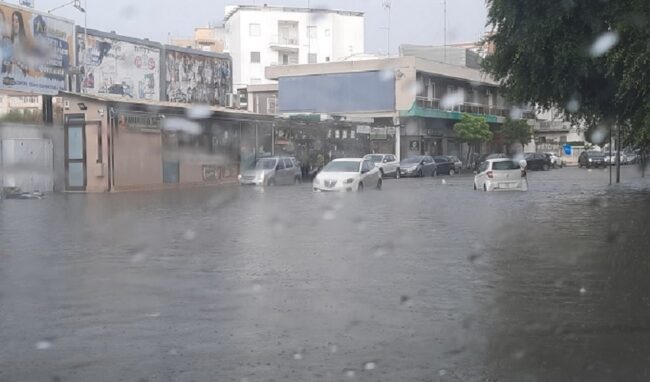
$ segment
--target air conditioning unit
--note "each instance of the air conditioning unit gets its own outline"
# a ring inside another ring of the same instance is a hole
[[[235,99],[236,95],[232,93],[227,93],[225,99],[225,107],[230,108],[234,108],[235,106]]]

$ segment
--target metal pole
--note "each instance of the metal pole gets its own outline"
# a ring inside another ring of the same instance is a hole
[[[84,70],[82,76],[82,83],[85,82],[86,75],[85,64],[86,66],[87,50],[88,43],[87,34],[87,0],[84,0],[84,43],[83,62],[83,66]]]
[[[447,15],[446,0],[443,1],[444,17],[444,31],[443,35],[444,42],[443,46],[444,54],[444,59],[445,63],[447,63],[446,58],[447,60],[447,53],[446,49],[447,45]]]
[[[621,139],[621,127],[622,126],[618,125],[616,126],[617,130],[617,140],[616,144],[617,148],[616,158],[616,183],[620,183],[620,159]]]
[[[609,157],[610,161],[609,166],[609,185],[613,184],[612,183],[612,171],[611,158],[612,140],[612,127],[610,124],[609,145]]]
[[[389,5],[388,12],[388,37],[387,35],[388,42],[387,53],[388,51],[388,56],[390,56],[390,43],[391,25],[391,11],[392,5]]]

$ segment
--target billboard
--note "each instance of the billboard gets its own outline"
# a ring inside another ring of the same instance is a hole
[[[391,111],[395,109],[395,86],[394,79],[387,80],[379,71],[369,71],[367,72],[343,73],[287,77],[279,77],[279,100],[280,112],[287,113],[318,113],[371,112]]]
[[[41,94],[57,94],[59,90],[66,90],[66,75],[70,65],[73,61],[73,54],[72,50],[74,33],[72,21],[37,13],[27,9],[0,3],[0,60],[1,64],[0,75],[0,89],[7,90],[15,90]]]
[[[167,101],[173,102],[200,103],[215,105],[224,105],[226,93],[232,93],[232,80],[231,61],[228,56],[213,55],[179,48],[168,47],[165,54],[166,78],[166,93]]]
[[[85,73],[80,89],[81,93],[98,94],[111,94],[124,96],[135,99],[160,100],[160,48],[153,43],[143,41],[138,44],[138,40],[92,30],[88,30],[86,38],[83,29],[77,28],[77,50],[78,62],[82,63]]]

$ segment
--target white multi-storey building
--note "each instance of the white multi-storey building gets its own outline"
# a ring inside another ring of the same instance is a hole
[[[225,49],[233,58],[233,85],[236,90],[251,85],[273,83],[265,78],[265,67],[276,65],[289,65],[340,61],[352,55],[364,52],[364,14],[360,12],[342,11],[323,9],[295,8],[288,7],[239,5],[226,7],[224,22],[225,34]]]

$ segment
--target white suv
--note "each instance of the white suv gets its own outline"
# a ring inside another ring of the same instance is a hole
[[[400,177],[400,163],[397,159],[395,155],[391,154],[368,154],[363,157],[363,159],[372,162],[380,171],[382,177],[391,176],[397,179],[401,178]]]

